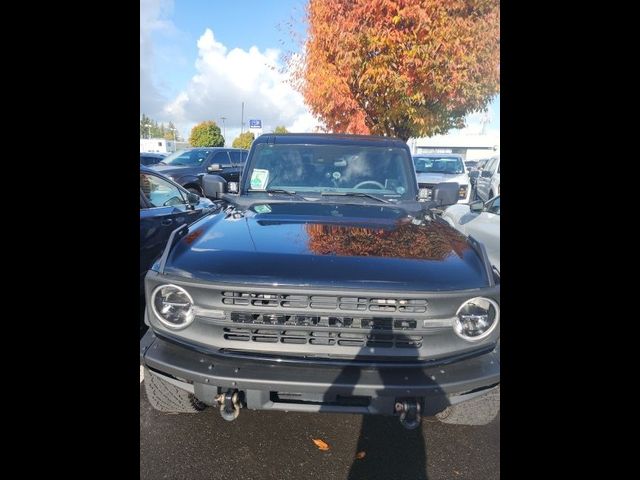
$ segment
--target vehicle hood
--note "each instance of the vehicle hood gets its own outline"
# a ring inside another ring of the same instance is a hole
[[[189,175],[195,175],[202,172],[203,168],[200,166],[190,167],[192,166],[184,166],[162,165],[155,164],[148,166],[156,171],[164,175],[169,177],[178,178]]]
[[[332,288],[336,287],[410,291],[443,291],[486,287],[488,282],[482,261],[469,244],[467,238],[441,220],[413,218],[400,207],[359,204],[337,204],[306,202],[285,202],[253,205],[245,210],[228,210],[207,216],[192,225],[187,235],[177,243],[167,260],[164,273],[215,282],[320,287]]]
[[[430,173],[417,173],[418,183],[430,183],[434,184],[446,182],[455,182],[461,185],[469,184],[469,177],[467,173],[459,174]]]

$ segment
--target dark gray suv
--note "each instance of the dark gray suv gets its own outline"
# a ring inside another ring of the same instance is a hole
[[[158,163],[151,167],[192,192],[202,196],[202,177],[210,172],[222,177],[228,182],[238,182],[240,175],[248,154],[248,150],[217,147],[204,147],[200,148],[192,148],[178,151],[168,156]]]

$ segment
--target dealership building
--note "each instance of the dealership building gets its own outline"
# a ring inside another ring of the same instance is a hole
[[[449,135],[437,135],[432,137],[416,138],[411,138],[407,142],[413,154],[428,153],[450,153],[462,155],[464,160],[478,160],[491,157],[499,153],[500,138],[499,135],[479,135],[451,134]]]

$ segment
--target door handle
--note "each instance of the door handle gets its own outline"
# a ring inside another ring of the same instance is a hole
[[[170,219],[164,219],[161,221],[161,225],[164,226],[168,226],[172,224],[173,222],[173,220],[169,218]]]

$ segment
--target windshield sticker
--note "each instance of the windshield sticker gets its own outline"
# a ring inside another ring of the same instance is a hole
[[[264,190],[267,184],[269,176],[269,170],[263,169],[253,169],[251,179],[250,181],[251,189],[258,190]]]
[[[255,211],[260,214],[270,213],[271,211],[271,209],[269,205],[257,205],[253,207]]]
[[[405,188],[400,186],[396,188],[396,192],[399,194],[402,194],[406,192]]]

